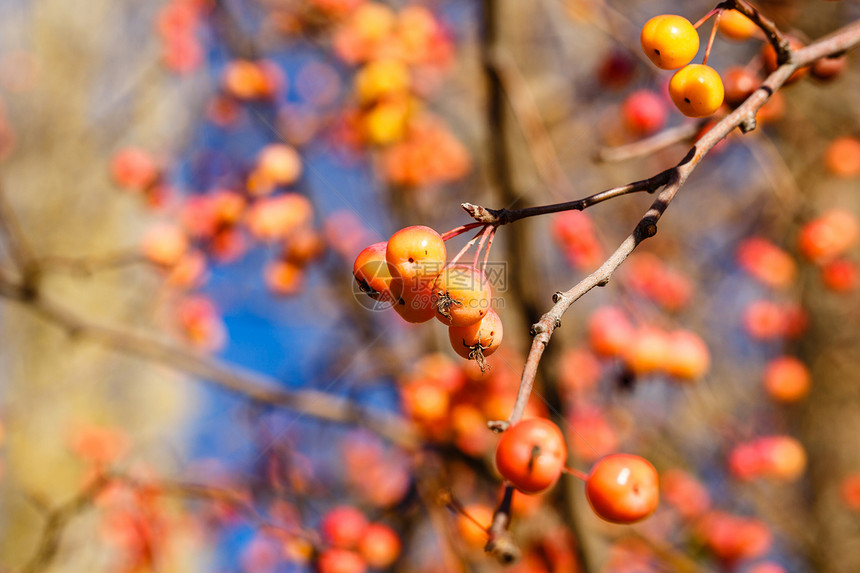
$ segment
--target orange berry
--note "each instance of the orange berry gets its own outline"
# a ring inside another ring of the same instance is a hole
[[[317,569],[318,573],[365,573],[367,569],[367,565],[360,555],[352,551],[336,548],[330,548],[322,552],[319,557],[317,564]]]
[[[817,263],[824,263],[837,257],[855,244],[860,236],[860,224],[855,216],[850,212],[840,209],[832,209],[819,217],[811,221],[802,227],[798,239],[798,249],[808,259]]]
[[[655,511],[659,502],[658,474],[653,465],[642,457],[628,454],[613,454],[598,461],[593,467],[586,481],[586,496],[592,508],[599,517],[612,523],[629,524],[645,519]]]
[[[391,299],[390,288],[391,276],[385,258],[387,242],[382,241],[369,246],[360,252],[355,261],[353,273],[361,291],[376,300],[385,301]]]
[[[622,113],[625,125],[631,132],[642,135],[653,133],[664,126],[667,116],[667,111],[664,99],[651,90],[642,89],[632,93],[624,101],[622,108]]]
[[[491,301],[491,288],[484,274],[479,270],[469,265],[458,264],[448,266],[438,275],[434,282],[432,291],[436,299],[436,318],[448,326],[457,327],[462,327],[471,325],[481,321],[490,309]]]
[[[247,225],[252,235],[259,240],[268,241],[285,238],[297,229],[310,224],[313,218],[313,208],[309,200],[303,195],[296,193],[286,193],[278,196],[257,201],[247,212]]]
[[[795,280],[797,269],[795,261],[789,254],[772,243],[762,238],[753,237],[742,242],[738,248],[737,255],[739,264],[756,279],[769,286],[776,288],[783,288],[788,286]]]
[[[144,237],[142,244],[143,255],[151,262],[166,267],[170,267],[179,262],[189,247],[189,242],[183,230],[179,227],[168,224],[161,224],[150,228]]]
[[[372,568],[385,569],[395,562],[400,553],[401,547],[400,539],[393,529],[381,523],[374,523],[367,527],[359,543],[359,553]]]
[[[843,136],[835,139],[829,144],[825,152],[824,159],[825,166],[830,172],[838,177],[847,178],[857,177],[860,173],[860,139],[848,136]]]
[[[614,307],[603,307],[596,310],[588,320],[588,331],[590,345],[595,352],[604,356],[616,356],[622,353],[631,343],[635,335],[635,329],[621,309]]]
[[[465,506],[463,511],[470,516],[459,514],[456,521],[459,534],[461,539],[470,547],[481,549],[486,545],[488,538],[487,530],[491,524],[494,512],[492,508],[485,504],[476,503]]]
[[[755,23],[742,13],[735,10],[725,10],[720,14],[719,31],[729,39],[741,41],[751,38],[757,32],[758,27]]]
[[[668,335],[668,344],[671,350],[667,353],[665,368],[667,373],[681,380],[695,380],[702,377],[708,370],[710,366],[710,354],[708,348],[700,336],[693,332],[684,330],[677,330]]]
[[[824,264],[821,268],[821,275],[822,281],[826,287],[832,291],[839,293],[844,293],[852,291],[856,288],[860,272],[856,263],[849,260],[839,259]]]
[[[295,182],[300,176],[302,172],[302,163],[300,155],[293,147],[281,143],[269,144],[261,150],[257,157],[257,170],[260,176],[277,185],[289,185]]]
[[[116,183],[122,187],[133,190],[143,190],[155,183],[159,176],[159,168],[155,159],[146,151],[136,148],[125,148],[115,153],[111,162],[111,173]]]
[[[409,323],[422,323],[431,320],[436,314],[435,298],[432,291],[432,285],[425,283],[420,283],[414,287],[404,289],[401,283],[395,283],[392,277],[392,299],[396,301],[393,307],[399,316]]]
[[[395,300],[403,299],[406,305],[397,305],[398,312],[404,311],[413,318],[421,318],[420,323],[433,317],[435,309],[432,303],[432,284],[445,265],[447,254],[445,243],[437,232],[427,226],[411,226],[398,231],[391,236],[386,246],[386,260],[392,279],[390,285]],[[414,322],[405,316],[401,313],[407,321]]]
[[[811,383],[811,376],[807,367],[799,359],[789,356],[782,356],[770,361],[766,368],[764,376],[764,387],[768,395],[776,401],[784,403],[795,402],[807,396]]]
[[[836,57],[827,57],[816,60],[811,67],[811,76],[816,79],[825,82],[830,81],[843,73],[847,66],[847,59],[844,54]]]
[[[669,70],[679,68],[686,65],[696,56],[699,46],[699,39],[698,32],[688,20],[680,16],[674,15],[659,15],[649,20],[643,27],[640,38],[641,44],[645,53],[658,68]]]
[[[623,349],[623,357],[626,364],[631,371],[638,375],[647,375],[665,368],[672,352],[667,335],[663,331],[650,327],[642,327],[633,337],[628,346]]]
[[[409,69],[404,62],[394,59],[382,59],[367,63],[357,74],[355,80],[355,92],[360,103],[365,106],[382,98],[405,94],[409,90],[410,82],[410,76]]]
[[[724,98],[724,87],[719,74],[712,68],[706,65],[698,64],[692,64],[684,67],[674,74],[670,81],[669,92],[674,103],[683,114],[689,117],[706,117],[712,115],[722,105]]]
[[[766,72],[769,74],[777,69],[777,56],[776,52],[770,43],[765,43],[762,48],[761,53]],[[798,69],[790,75],[786,81],[786,85],[794,82],[800,79],[808,73],[810,69],[809,66]],[[788,40],[791,50],[795,51],[804,47],[804,44],[798,39],[789,35]]]
[[[554,423],[544,418],[533,418],[518,422],[503,433],[498,443],[495,456],[496,468],[505,479],[522,492],[531,494],[543,491],[553,486],[559,479],[567,461],[567,450],[562,433]]]
[[[489,309],[484,317],[480,321],[470,325],[459,327],[453,326],[449,328],[449,340],[455,352],[464,358],[469,359],[477,358],[480,364],[481,358],[488,356],[495,352],[501,343],[503,336],[503,328],[501,319],[494,310]]]
[[[327,543],[345,549],[355,548],[364,536],[369,524],[367,519],[361,511],[351,506],[339,506],[330,510],[324,515],[320,524],[320,532]]]
[[[299,293],[303,285],[305,273],[303,268],[291,262],[279,260],[267,264],[265,270],[265,281],[270,290],[274,293],[280,295],[293,295]]]
[[[746,68],[740,67],[732,67],[725,71],[724,76],[725,102],[730,106],[736,107],[743,103],[758,87],[761,82],[758,76],[754,73]]]

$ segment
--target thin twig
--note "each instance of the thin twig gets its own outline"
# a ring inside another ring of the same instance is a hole
[[[32,250],[22,229],[16,214],[8,202],[3,184],[0,181],[0,230],[6,238],[11,257],[22,274],[26,275],[37,272],[38,266]]]
[[[35,573],[45,569],[55,559],[60,547],[62,535],[69,521],[90,507],[95,497],[111,482],[103,475],[97,478],[81,491],[72,499],[64,504],[47,512],[39,540],[33,553],[19,573]]]
[[[441,235],[443,241],[446,241],[457,236],[477,227],[481,226],[484,223],[471,223],[459,226],[446,232]]]
[[[146,262],[147,260],[139,249],[132,248],[102,255],[83,257],[47,256],[39,258],[39,265],[45,271],[67,272],[71,274],[88,277],[100,271],[114,269],[125,266]]]
[[[649,155],[678,143],[686,142],[696,135],[709,120],[708,119],[690,123],[686,123],[664,130],[646,138],[628,144],[615,147],[606,147],[599,150],[595,156],[598,161],[607,163],[624,161]]]
[[[511,223],[524,218],[572,210],[582,210],[616,197],[638,192],[647,192],[652,193],[668,183],[668,179],[673,169],[668,169],[650,178],[600,192],[585,198],[562,203],[517,209],[491,209],[469,203],[464,203],[460,206],[473,218],[481,222],[498,226]]]

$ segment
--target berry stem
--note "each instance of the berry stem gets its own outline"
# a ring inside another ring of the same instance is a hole
[[[587,481],[588,475],[583,472],[579,470],[565,467],[563,469],[564,472],[573,476],[583,481]]]
[[[491,234],[493,227],[492,225],[487,225],[485,229],[482,231],[480,239],[477,250],[474,257],[473,263],[473,267],[477,268],[477,267],[481,252],[484,247],[485,243]]]
[[[703,60],[703,65],[707,64],[710,54],[715,38],[716,33],[719,25],[719,21],[722,14],[722,9],[717,9],[716,16],[711,31],[706,49]]]
[[[693,25],[694,29],[697,29],[715,14],[716,14],[722,11],[722,8],[717,7],[713,9],[709,12],[703,17],[694,24]]]
[[[468,224],[459,226],[450,230],[446,232],[441,235],[443,241],[446,241],[470,230],[478,227],[485,224],[480,222],[474,222]]]
[[[481,230],[468,242],[448,264],[447,266],[451,266],[457,263],[465,254],[475,243],[483,234],[484,230]]]
[[[456,500],[452,496],[448,498],[447,504],[448,508],[472,522],[472,523],[485,532],[489,533],[489,526],[483,525],[467,511],[460,502]]]
[[[488,240],[484,254],[481,271],[485,273],[488,260],[490,252],[493,242],[497,228],[496,226],[492,226],[489,235]]]

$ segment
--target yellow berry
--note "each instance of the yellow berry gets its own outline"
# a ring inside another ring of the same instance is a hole
[[[758,26],[751,20],[743,14],[735,10],[726,10],[721,13],[719,23],[719,31],[725,36],[730,39],[740,41],[746,40],[750,38],[756,33]]]
[[[696,64],[691,64],[677,71],[669,82],[669,93],[674,103],[683,114],[689,117],[706,117],[714,113],[722,104],[724,97],[724,87],[719,74],[712,68],[706,65]]]
[[[658,68],[669,70],[679,68],[691,62],[698,52],[699,44],[698,32],[688,20],[680,16],[674,15],[659,15],[649,20],[642,29],[640,40],[645,53]]]

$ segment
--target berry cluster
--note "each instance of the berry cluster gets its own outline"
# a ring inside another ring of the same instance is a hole
[[[669,93],[676,107],[685,115],[691,117],[706,117],[712,115],[722,105],[724,97],[724,87],[719,74],[712,68],[704,64],[690,64],[699,50],[699,37],[696,28],[685,18],[675,15],[659,15],[648,21],[642,29],[640,40],[645,53],[657,67],[666,70],[678,70],[671,79],[669,85]]]
[[[498,443],[495,455],[496,468],[504,478],[521,492],[532,494],[544,491],[555,485],[562,473],[566,471],[584,479],[588,501],[595,513],[603,519],[612,523],[627,524],[639,521],[651,515],[657,509],[659,498],[658,476],[656,469],[644,458],[627,454],[613,454],[600,459],[593,466],[588,475],[566,469],[567,449],[562,433],[556,425],[544,418],[532,418],[518,422],[504,432]]]
[[[423,323],[435,317],[449,328],[449,337],[452,347],[460,356],[480,362],[499,348],[503,333],[501,319],[491,307],[492,290],[486,276],[475,265],[459,264],[455,260],[448,264],[445,239],[431,228],[424,226],[412,226],[397,231],[385,242],[376,243],[365,248],[354,261],[353,274],[361,290],[376,301],[390,304],[403,319],[411,323]]]
[[[382,523],[371,523],[361,511],[351,506],[338,506],[327,512],[323,517],[320,524],[321,535],[327,546],[320,554],[317,567],[320,573],[364,573],[368,567],[376,569],[384,569],[389,567],[395,562],[401,551],[401,539],[392,528]]]
[[[116,151],[111,164],[111,173],[117,185],[143,197],[149,207],[161,210],[173,220],[153,223],[145,232],[140,245],[141,256],[162,273],[165,285],[183,293],[176,305],[175,319],[184,337],[195,346],[208,350],[217,350],[226,340],[224,326],[214,305],[204,296],[183,294],[199,288],[206,282],[208,266],[213,263],[230,263],[242,257],[255,242],[278,245],[275,256],[265,265],[264,278],[271,291],[281,295],[293,295],[301,291],[306,267],[325,253],[326,243],[319,231],[314,228],[314,210],[309,199],[298,192],[282,190],[295,186],[303,171],[301,157],[293,147],[281,142],[263,146],[246,170],[244,190],[224,188],[182,197],[168,184],[163,163],[151,154],[139,148],[129,147]]]
[[[355,146],[370,146],[379,150],[384,174],[391,183],[408,186],[457,180],[465,175],[471,167],[471,159],[467,150],[452,133],[442,120],[424,110],[423,99],[436,85],[453,60],[453,47],[448,31],[429,9],[419,6],[408,6],[397,12],[383,3],[366,2],[346,12],[337,24],[333,40],[335,52],[346,63],[358,66],[353,83],[353,104],[343,115],[342,136]]]

